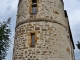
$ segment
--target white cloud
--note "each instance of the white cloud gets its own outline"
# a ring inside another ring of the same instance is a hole
[[[17,6],[18,0],[1,0],[0,3],[0,21],[1,21],[10,17],[14,17],[10,15],[15,14],[16,14],[17,10],[16,12],[17,8]]]

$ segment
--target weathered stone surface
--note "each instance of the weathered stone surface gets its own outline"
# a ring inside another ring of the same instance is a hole
[[[14,60],[74,60],[73,57],[74,59],[73,49],[71,41],[69,37],[70,37],[69,31],[68,20],[69,19],[65,18],[64,11],[63,7],[64,8],[62,0],[37,0],[37,14],[31,14],[32,10],[32,0],[21,0],[21,1],[18,6],[19,6],[18,11],[17,20],[17,24],[15,25],[19,25],[16,28],[15,39],[14,44],[13,59]],[[33,32],[35,35],[35,42],[34,40],[35,44],[34,47],[30,47],[32,46],[31,44],[32,40],[31,35]]]
[[[40,27],[36,27],[35,30],[40,30]]]
[[[56,23],[47,22],[47,23],[44,22],[42,21],[42,22],[37,22],[38,23],[38,25],[36,24],[36,22],[33,22],[31,24],[34,26],[36,25],[37,27],[32,27],[31,29],[30,26],[28,26],[28,23],[22,24],[26,26],[24,27],[25,29],[23,30],[23,29],[21,29],[22,25],[20,25],[18,28],[16,28],[17,33],[16,33],[17,36],[15,40],[15,44],[18,44],[15,46],[15,51],[14,52],[16,52],[17,51],[18,53],[20,53],[20,52],[24,52],[25,54],[23,54],[23,56],[26,56],[26,54],[30,56],[34,56],[35,55],[37,57],[39,56],[39,60],[41,59],[46,59],[45,56],[47,57],[48,56],[48,58],[47,58],[49,60],[50,59],[49,57],[52,57],[51,60],[53,60],[54,58],[56,59],[56,58],[63,59],[67,58],[68,60],[70,60],[69,56],[71,56],[71,50],[70,49],[71,49],[71,47],[70,44],[69,44],[70,42],[67,40],[67,36],[69,36],[68,33],[65,27]],[[34,48],[32,48],[30,46],[31,45],[31,37],[30,37],[30,33],[35,33],[35,47]],[[20,35],[19,34],[21,34],[23,32],[24,34],[22,34],[22,36],[20,37]],[[28,29],[26,29],[26,28],[28,28],[33,30],[28,30]],[[20,29],[22,32],[17,31],[18,30]],[[46,24],[48,24],[49,26],[46,27]],[[52,28],[54,24],[54,28]],[[43,25],[43,28],[42,27],[41,25]],[[42,54],[43,58],[41,57]],[[26,44],[25,47],[24,44]],[[21,51],[18,51],[18,49]],[[54,56],[51,56],[51,55],[54,55]],[[26,59],[29,57],[26,57]],[[45,29],[44,27],[46,27]],[[36,28],[38,29],[36,30]],[[60,58],[59,56],[61,56]],[[25,28],[25,27],[27,27]],[[43,29],[44,28],[44,30]],[[28,32],[26,33],[26,32]],[[38,32],[40,32],[38,33]],[[26,39],[24,40],[24,39]],[[18,41],[16,42],[16,41]],[[17,49],[17,48],[19,48]],[[24,50],[24,49],[26,49]],[[15,56],[15,54],[14,55]],[[65,56],[67,56],[65,57]],[[55,58],[55,57],[57,57]],[[35,59],[33,58],[33,59]],[[55,30],[56,29],[56,30]],[[23,30],[23,31],[22,30]],[[18,33],[19,33],[19,34]],[[69,38],[68,38],[69,39]],[[69,43],[68,42],[69,42]],[[67,48],[68,47],[68,48]],[[22,50],[23,50],[23,51]],[[18,54],[19,55],[19,54]],[[31,58],[31,57],[30,58]],[[15,60],[16,60],[16,59]]]

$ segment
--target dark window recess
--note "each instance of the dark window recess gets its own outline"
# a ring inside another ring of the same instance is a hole
[[[35,47],[35,34],[33,32],[31,35],[31,47]]]
[[[64,10],[65,17],[69,18],[68,17],[67,12],[68,11]]]
[[[37,12],[37,5],[32,5],[32,14],[36,14]]]
[[[32,0],[32,14],[36,14],[37,12],[37,0]]]
[[[32,0],[32,3],[36,3],[38,1],[36,0]]]

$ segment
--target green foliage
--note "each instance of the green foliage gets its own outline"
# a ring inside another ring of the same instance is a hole
[[[78,49],[80,49],[80,42],[78,40],[78,44],[76,44]]]
[[[10,37],[11,33],[10,24],[11,18],[10,18],[6,21],[0,22],[0,60],[4,60],[7,54],[6,51],[8,51],[8,50],[10,46]]]

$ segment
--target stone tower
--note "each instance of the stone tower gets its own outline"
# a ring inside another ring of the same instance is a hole
[[[16,28],[15,39],[14,43],[13,56],[13,60],[74,60],[74,45],[71,33],[69,24],[68,19],[68,18],[66,10],[64,10],[64,5],[63,0],[19,0],[18,9],[17,17]]]

